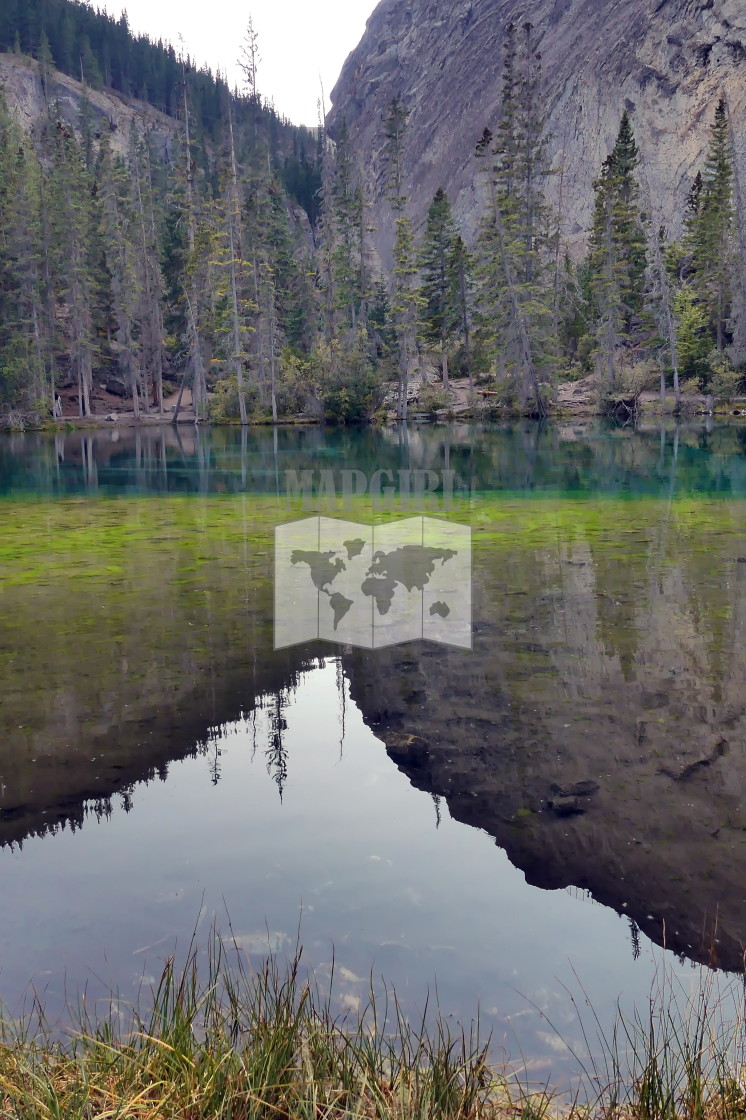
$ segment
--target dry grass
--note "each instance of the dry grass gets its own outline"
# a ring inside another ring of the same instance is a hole
[[[488,1045],[462,1034],[452,1035],[442,1020],[413,1030],[394,998],[382,1009],[374,1000],[354,1023],[333,1018],[329,998],[299,977],[299,956],[283,971],[272,958],[257,975],[240,963],[231,969],[219,937],[210,941],[208,977],[200,981],[194,946],[182,970],[167,962],[147,1015],[134,1011],[123,1028],[120,1007],[113,1004],[107,1020],[93,1023],[79,1011],[76,1032],[65,1042],[53,1039],[39,1008],[23,1026],[4,1026],[0,1032],[0,1119],[26,1120],[294,1120],[541,1120],[556,1115],[612,1120],[746,1120],[746,1106],[741,1075],[740,1017],[725,1027],[720,1007],[706,991],[687,1010],[669,990],[659,989],[646,1018],[626,1021],[620,1016],[610,1040],[598,1035],[595,1061],[588,1043],[584,1079],[572,1098],[534,1090],[488,1064]]]

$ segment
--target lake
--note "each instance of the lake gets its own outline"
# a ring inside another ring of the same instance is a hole
[[[432,1006],[467,1026],[477,1013],[494,1046],[542,1078],[573,1068],[585,1045],[579,1011],[610,1025],[617,1005],[643,1007],[665,967],[688,989],[709,973],[742,973],[746,938],[746,688],[746,428],[708,425],[614,430],[601,426],[427,426],[408,429],[155,429],[4,436],[0,441],[0,1000],[13,1015],[36,990],[53,1016],[84,989],[91,1004],[115,990],[128,1002],[160,975],[165,958],[218,927],[253,961],[303,945],[303,961],[323,983],[335,971],[335,1006],[363,1008],[370,989],[389,985],[413,1019]],[[424,590],[378,572],[389,601],[366,590],[364,626],[354,592],[319,641],[331,586],[298,559],[276,569],[278,525],[315,526],[339,534],[339,580],[384,560],[423,523],[470,547],[468,570],[453,565],[466,546],[434,547]],[[468,643],[455,623],[461,609],[469,611]],[[431,578],[438,597],[426,610]]]

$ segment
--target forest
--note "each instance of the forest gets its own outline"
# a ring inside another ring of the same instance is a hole
[[[257,39],[250,22],[242,54],[245,83],[238,91],[162,43],[133,36],[127,24],[71,0],[7,0],[0,13],[0,50],[33,59],[46,99],[44,125],[28,134],[0,101],[0,421],[16,428],[59,419],[62,393],[82,418],[96,414],[96,392],[114,393],[136,417],[189,406],[197,419],[245,424],[304,415],[341,422],[448,409],[451,381],[461,378],[471,402],[499,414],[548,415],[560,383],[595,375],[600,410],[609,412],[647,388],[673,394],[675,408],[693,391],[728,400],[740,390],[746,364],[746,231],[727,103],[713,102],[707,156],[693,180],[676,239],[653,221],[634,122],[624,111],[615,144],[601,167],[588,170],[594,209],[586,254],[576,260],[565,243],[561,212],[552,202],[562,170],[550,162],[540,60],[531,23],[509,27],[504,47],[501,113],[495,130],[476,128],[473,172],[483,207],[479,234],[467,245],[443,189],[433,198],[424,228],[416,231],[407,215],[407,107],[395,97],[381,123],[394,264],[386,275],[373,250],[365,175],[343,124],[334,137],[282,121],[257,89]],[[90,105],[98,89],[148,102],[167,117],[174,138],[165,154],[144,114],[117,144]],[[70,125],[53,94],[55,70],[82,81],[79,120]],[[415,375],[425,367],[439,372],[423,389]]]

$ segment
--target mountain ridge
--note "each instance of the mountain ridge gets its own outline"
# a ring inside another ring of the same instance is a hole
[[[419,228],[436,189],[444,186],[453,200],[455,212],[469,240],[474,238],[479,219],[480,197],[475,185],[473,150],[485,126],[495,128],[499,116],[503,36],[509,24],[531,20],[542,56],[553,164],[559,170],[551,186],[553,201],[561,206],[565,236],[576,255],[583,249],[592,211],[592,182],[612,145],[623,109],[630,111],[642,155],[642,194],[651,196],[653,217],[676,234],[693,174],[702,166],[718,96],[725,96],[731,116],[739,181],[746,182],[746,12],[736,0],[575,0],[540,0],[530,5],[520,0],[460,0],[447,6],[440,0],[382,0],[369,19],[363,39],[347,60],[333,92],[328,125],[334,136],[347,121],[351,144],[363,166],[380,258],[389,262],[393,228],[385,201],[382,115],[393,96],[400,97],[409,113],[405,170],[411,217]]]

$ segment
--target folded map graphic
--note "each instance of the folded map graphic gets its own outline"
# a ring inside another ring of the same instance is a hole
[[[278,526],[275,531],[275,649],[283,648],[316,639],[373,649],[421,638],[466,649],[472,649],[471,556],[471,530],[466,525],[420,516],[376,526],[318,516]]]

